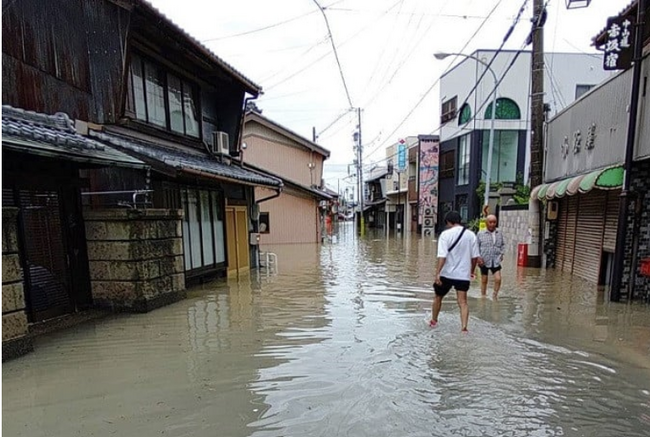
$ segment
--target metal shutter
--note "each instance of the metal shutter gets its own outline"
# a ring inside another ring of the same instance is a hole
[[[558,248],[562,248],[561,259],[557,266],[563,271],[569,273],[573,273],[573,267],[575,247],[576,237],[576,224],[578,209],[578,200],[577,196],[573,196],[564,199],[561,206],[563,211],[562,215],[563,219],[559,225],[558,234]]]
[[[606,212],[605,219],[605,225],[603,243],[603,250],[609,252],[613,253],[615,249],[617,233],[619,202],[621,191],[619,190],[607,192]]]
[[[603,243],[603,234],[605,222],[605,218],[606,192],[596,190],[584,195],[578,195],[578,214],[577,221],[573,271],[574,274],[593,283],[598,283]]]
[[[565,198],[560,201],[559,206],[557,229],[556,257],[555,268],[563,272],[564,268],[564,263],[566,256],[566,237],[568,218],[568,204],[569,198]]]

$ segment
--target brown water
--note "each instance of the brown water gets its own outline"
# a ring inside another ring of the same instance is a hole
[[[430,289],[435,243],[418,238],[392,239],[371,235],[359,243],[348,225],[343,226],[336,245],[278,247],[279,275],[253,274],[248,278],[194,289],[187,300],[145,315],[119,315],[38,339],[34,354],[3,364],[3,432],[10,436],[398,436],[650,436],[650,306],[606,303],[596,287],[551,271],[517,269],[508,258],[500,300],[479,297],[477,283],[470,292],[470,335],[460,335],[458,311],[452,295],[446,299],[438,328],[432,330],[426,325],[432,294]]]

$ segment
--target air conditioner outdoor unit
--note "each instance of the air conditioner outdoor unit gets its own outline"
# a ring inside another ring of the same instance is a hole
[[[433,208],[431,207],[426,207],[424,210],[424,216],[433,216]]]
[[[224,155],[230,155],[229,146],[229,136],[226,132],[220,131],[214,131],[213,134],[212,152],[215,154]]]

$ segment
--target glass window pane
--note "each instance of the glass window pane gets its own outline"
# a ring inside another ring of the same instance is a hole
[[[191,247],[192,269],[198,268],[203,266],[202,260],[200,226],[198,216],[198,209],[197,194],[196,190],[190,189],[188,191],[188,214],[189,228],[191,239]]]
[[[213,245],[213,241],[210,205],[210,192],[206,191],[200,191],[201,215],[202,240],[204,263],[206,265],[211,265],[215,262]]]
[[[131,59],[131,77],[130,86],[132,86],[133,100],[134,107],[128,108],[136,113],[136,118],[141,120],[146,121],[146,116],[145,97],[143,83],[142,61],[140,57],[134,54]]]
[[[212,192],[212,204],[214,221],[213,221],[215,233],[214,237],[216,252],[216,262],[221,263],[226,261],[226,257],[224,231],[224,224],[222,210],[221,196],[216,192]]]
[[[199,127],[197,107],[194,90],[192,86],[185,81],[183,84],[183,98],[185,122],[185,133],[190,136],[199,137]]]
[[[512,182],[516,181],[517,160],[518,150],[518,131],[495,131],[494,136],[495,144],[493,150],[491,173],[491,183],[504,182]],[[484,181],[487,170],[487,163],[489,151],[489,131],[484,131],[483,136],[482,159],[482,173],[481,177]]]
[[[145,63],[146,95],[147,102],[148,122],[158,125],[162,127],[166,127],[167,123],[165,107],[164,90],[164,77],[159,69],[150,63]]]
[[[470,143],[469,134],[463,136],[459,138],[458,157],[458,172],[457,185],[465,185],[469,183],[470,151]]]
[[[183,241],[184,251],[185,269],[187,270],[191,269],[192,262],[191,261],[191,250],[189,224],[189,212],[187,202],[187,193],[185,189],[181,189],[181,199],[184,210],[184,217],[182,225],[183,227]]]
[[[184,132],[182,99],[183,101],[181,82],[178,78],[170,74],[167,75],[170,121],[171,130],[183,134]]]

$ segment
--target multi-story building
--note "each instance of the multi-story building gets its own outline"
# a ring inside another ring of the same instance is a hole
[[[257,96],[262,89],[196,41],[144,0],[80,2],[73,0],[50,2],[27,0],[3,4],[3,82],[2,93],[3,109],[3,227],[14,231],[3,235],[3,261],[5,241],[12,274],[3,277],[3,329],[3,352],[7,343],[15,353],[28,349],[27,325],[95,305],[143,312],[183,298],[186,282],[246,272],[255,264],[257,247],[250,233],[258,224],[251,215],[256,209],[255,187],[265,187],[277,192],[282,189],[282,180],[247,168],[239,162],[245,96]],[[12,305],[5,307],[5,291],[12,294]]]
[[[335,197],[321,187],[324,161],[331,155],[329,151],[255,111],[248,111],[245,116],[243,140],[247,147],[242,152],[245,167],[261,170],[282,180],[284,188],[281,193],[275,194],[274,190],[257,186],[255,196],[259,206],[260,244],[266,246],[291,243],[315,243],[321,240],[321,231],[325,226],[325,219],[331,209],[330,201]],[[296,222],[302,225],[297,227]]]
[[[533,189],[530,197],[542,207],[545,225],[545,249],[546,265],[578,276],[595,284],[611,284],[618,236],[619,205],[625,173],[624,167],[631,103],[633,74],[631,67],[605,81],[570,105],[549,121],[547,129],[544,183]],[[650,298],[650,279],[642,273],[641,264],[650,263],[650,137],[650,93],[642,86],[637,100],[638,112],[630,180],[630,189],[626,239],[624,243],[624,265],[621,290],[612,290],[627,298]],[[641,70],[641,84],[645,83],[650,74],[650,25],[646,24],[644,36],[645,46]],[[605,30],[595,38],[595,46],[605,46],[608,34]],[[637,2],[633,3],[621,13],[621,17],[635,16]]]
[[[440,88],[441,107],[439,204],[438,217],[439,224],[447,210],[458,210],[466,222],[481,215],[483,200],[478,198],[477,189],[486,176],[492,108],[492,91],[496,85],[491,72],[485,72],[485,65],[475,59],[465,58],[441,77]],[[527,51],[522,52],[516,57],[517,52],[508,51],[479,50],[470,55],[488,64],[497,79],[501,81],[498,85],[494,125],[494,143],[490,179],[491,183],[528,181],[530,131],[530,76],[531,54]],[[556,113],[609,76],[601,69],[599,58],[589,54],[549,53],[545,55],[547,68],[545,75],[546,100],[550,117]],[[492,211],[496,210],[496,196],[489,204]]]

